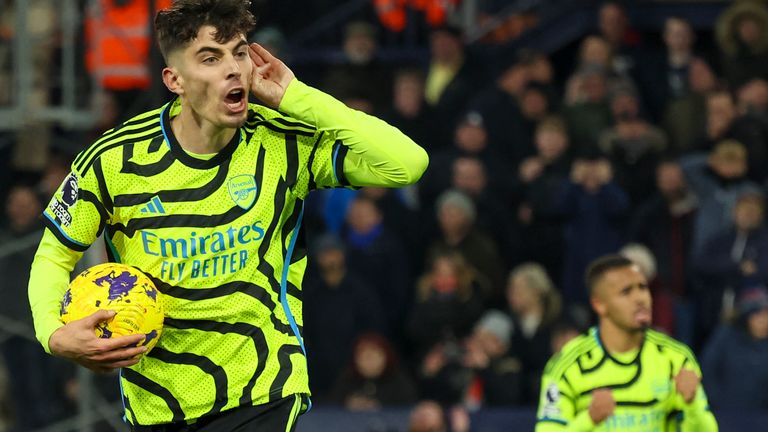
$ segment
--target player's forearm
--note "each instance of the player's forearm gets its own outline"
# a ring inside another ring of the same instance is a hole
[[[351,184],[359,186],[402,186],[414,183],[421,177],[428,164],[428,156],[424,150],[396,128],[377,118],[349,108],[331,96],[308,86],[295,79],[288,87],[280,105],[280,110],[299,120],[315,126],[319,130],[331,133],[350,149],[344,161],[344,171]]]
[[[37,338],[44,348],[46,352],[50,353],[49,338],[57,329],[63,325],[59,317],[61,301],[68,285],[71,270],[82,254],[71,250],[61,244],[47,228],[37,250],[30,274],[28,293]]]

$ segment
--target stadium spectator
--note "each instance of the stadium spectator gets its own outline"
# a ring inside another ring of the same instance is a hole
[[[736,104],[731,94],[726,91],[717,91],[707,95],[707,126],[706,135],[698,145],[699,149],[710,150],[717,142],[727,139],[733,139],[744,145],[749,156],[748,161],[748,177],[756,182],[761,182],[767,177],[764,168],[768,161],[768,147],[764,144],[768,138],[768,129],[762,119],[749,113],[742,114],[738,112]]]
[[[452,188],[463,193],[472,200],[476,211],[475,224],[479,230],[489,234],[495,241],[498,247],[498,251],[504,264],[509,262],[511,249],[516,240],[513,234],[515,227],[509,205],[499,197],[504,195],[491,189],[488,183],[488,176],[486,167],[481,159],[472,157],[460,157],[455,159],[452,168]],[[503,276],[500,274],[488,275],[494,278],[491,282],[496,289],[497,301],[501,298],[501,290]]]
[[[539,122],[554,112],[553,105],[549,98],[548,89],[545,85],[535,81],[529,81],[522,93],[519,100],[520,108],[520,116],[518,130],[515,138],[506,142],[501,146],[500,151],[505,155],[512,166],[518,163],[523,158],[527,157],[535,152],[534,145],[534,137],[536,126]]]
[[[737,90],[737,108],[739,112],[744,115],[753,114],[764,120],[766,115],[768,115],[768,80],[761,78],[755,78],[746,83]]]
[[[623,226],[629,207],[629,197],[613,180],[613,170],[608,160],[600,156],[589,159],[578,159],[573,163],[569,179],[563,182],[556,201],[558,214],[565,218],[565,249],[562,291],[565,301],[569,303],[586,304],[587,298],[582,276],[589,262],[599,256],[618,250],[624,242],[624,230]]]
[[[689,21],[679,16],[674,16],[665,19],[662,35],[665,47],[665,55],[658,73],[652,77],[665,85],[654,86],[655,90],[652,94],[654,100],[649,99],[650,103],[649,109],[653,110],[652,118],[660,119],[664,109],[670,101],[682,98],[689,94],[691,90],[690,75],[691,64],[697,59],[694,52],[694,44],[697,39]]]
[[[723,68],[726,80],[733,88],[737,88],[754,78],[768,78],[768,10],[763,2],[756,1],[737,1],[718,17],[715,29],[717,42],[721,51]]]
[[[608,101],[608,78],[606,70],[602,66],[592,65],[586,65],[579,68],[569,80],[566,88],[565,105],[563,109],[563,115],[568,126],[568,131],[576,154],[583,154],[592,152],[596,149],[600,134],[612,124],[610,108]]]
[[[419,217],[417,210],[418,204],[414,202],[416,192],[412,189],[398,189],[371,187],[359,189],[358,193],[364,197],[372,200],[380,211],[382,216],[382,223],[388,234],[397,238],[404,248],[404,254],[408,262],[409,278],[414,277],[420,270],[419,260],[424,256],[426,246],[420,234]]]
[[[348,209],[343,239],[347,250],[347,264],[351,272],[361,275],[377,275],[368,279],[384,311],[385,325],[384,336],[394,337],[402,333],[403,320],[407,315],[409,302],[412,297],[409,263],[403,245],[396,236],[391,234],[383,222],[383,214],[376,201],[362,194],[358,194],[354,197]]]
[[[640,112],[640,102],[636,93],[631,87],[622,86],[613,89],[610,100],[610,106],[614,123],[612,127],[606,129],[600,134],[598,145],[600,149],[610,160],[614,169],[617,184],[625,190],[629,196],[632,206],[636,207],[642,200],[651,195],[654,188],[653,180],[656,166],[667,147],[667,139],[664,132],[641,117]]]
[[[420,388],[423,396],[434,398],[445,402],[456,403],[462,400],[468,387],[471,373],[462,363],[464,354],[463,339],[470,334],[475,323],[483,311],[482,293],[474,271],[466,262],[462,256],[455,252],[443,252],[434,256],[428,271],[418,280],[416,302],[412,310],[408,325],[409,334],[419,363]]]
[[[694,224],[698,201],[688,186],[679,163],[673,160],[664,160],[657,167],[655,175],[656,192],[644,202],[633,216],[629,226],[629,240],[645,245],[656,259],[657,266],[658,291],[654,292],[654,323],[667,330],[678,339],[689,344],[693,344],[693,313],[691,301],[693,252],[692,247]]]
[[[430,154],[434,153],[438,146],[445,146],[449,143],[436,141],[432,130],[430,130],[432,112],[431,108],[426,102],[424,96],[425,76],[420,70],[411,68],[402,68],[395,73],[393,87],[391,104],[382,114],[382,118],[398,128],[423,146]]]
[[[24,287],[29,278],[29,268],[33,260],[35,249],[35,243],[41,238],[44,227],[39,215],[43,208],[41,200],[33,186],[22,182],[12,186],[6,198],[4,209],[4,223],[0,231],[0,242],[5,248],[0,249],[0,267],[5,285],[0,291],[0,314],[26,329],[25,337],[33,335],[31,317],[24,294]]]
[[[708,155],[702,154],[691,154],[681,158],[680,163],[688,183],[698,200],[699,204],[694,225],[693,251],[701,251],[706,243],[719,231],[732,225],[732,210],[739,196],[746,192],[755,191],[760,189],[758,185],[746,179],[748,153],[743,144],[733,140],[725,140],[717,143]]]
[[[496,242],[476,226],[476,209],[471,199],[461,192],[454,190],[449,190],[441,194],[436,205],[437,222],[440,229],[440,234],[433,238],[427,251],[428,256],[447,250],[458,252],[477,272],[477,276],[483,298],[488,299],[501,288],[493,285],[494,281],[499,281],[503,279],[503,267]]]
[[[441,342],[448,340],[457,341],[468,335],[483,309],[480,284],[474,271],[460,254],[446,251],[438,253],[432,257],[428,271],[417,281],[415,304],[409,320],[409,333],[417,354],[422,355]]]
[[[442,407],[437,403],[433,401],[422,401],[415,406],[411,411],[409,421],[408,432],[447,432],[447,428]]]
[[[434,121],[432,130],[435,134],[437,142],[450,142],[450,128],[444,128],[446,124],[451,125],[456,124],[474,92],[479,89],[481,71],[477,71],[479,64],[471,59],[465,49],[462,32],[459,28],[450,25],[446,25],[437,28],[432,31],[429,42],[430,48],[430,62],[426,78],[425,93],[426,102],[434,109]]]
[[[695,268],[699,289],[696,298],[699,305],[697,321],[702,332],[702,336],[706,338],[718,322],[728,304],[723,304],[724,295],[738,293],[741,289],[758,284],[768,284],[768,229],[765,224],[765,201],[763,195],[757,192],[744,192],[737,200],[732,213],[732,224],[722,228],[707,241],[695,257]]]
[[[372,24],[362,21],[355,21],[346,25],[345,33],[342,45],[344,58],[341,62],[328,68],[323,86],[329,93],[342,100],[359,99],[369,101],[372,106],[372,112],[377,113],[382,112],[391,98],[390,93],[392,86],[391,70],[377,56],[378,47],[375,28]]]
[[[668,101],[664,109],[664,114],[661,123],[670,140],[670,153],[677,156],[697,149],[700,140],[707,128],[707,95],[714,91],[717,85],[717,78],[709,65],[703,60],[698,58],[691,61],[688,71],[688,79],[691,90],[685,95]]]
[[[48,161],[45,168],[42,173],[40,180],[37,186],[37,193],[41,196],[51,196],[60,186],[68,174],[72,159],[61,154],[52,154]]]
[[[5,201],[4,212],[4,225],[0,231],[0,270],[3,282],[0,291],[0,317],[2,321],[2,337],[0,341],[0,352],[3,357],[3,364],[8,370],[6,385],[11,397],[5,400],[3,408],[10,408],[13,425],[9,430],[32,430],[64,418],[72,407],[65,394],[65,383],[71,376],[71,371],[62,360],[48,356],[40,350],[33,338],[34,334],[28,303],[23,292],[29,278],[29,269],[33,260],[37,243],[42,235],[43,226],[39,216],[43,206],[32,184],[21,182],[12,186]]]
[[[510,158],[510,163],[514,163],[527,150],[529,141],[524,141],[520,101],[531,79],[532,71],[529,63],[524,61],[516,61],[501,72],[493,84],[479,91],[470,102],[470,106],[480,114],[485,121],[489,141],[495,145],[502,146],[506,155]]]
[[[86,11],[84,26],[87,51],[85,55],[87,70],[98,84],[116,99],[117,116],[119,120],[123,121],[147,109],[157,101],[149,99],[156,92],[148,92],[156,78],[156,72],[150,70],[154,65],[153,58],[158,55],[152,40],[152,19],[157,11],[168,8],[172,4],[171,0],[127,0],[119,2],[99,0],[90,4]],[[156,10],[150,9],[152,4]]]
[[[346,361],[351,357],[353,343],[359,335],[366,331],[384,332],[386,328],[385,313],[378,295],[370,285],[369,279],[362,275],[350,273],[347,267],[346,251],[343,243],[333,235],[327,233],[314,241],[312,251],[317,270],[311,274],[315,277],[307,277],[304,289],[304,321],[306,345],[313,354],[308,360],[312,390],[321,400],[327,397],[329,392],[336,381]]]
[[[399,357],[390,342],[381,335],[374,333],[366,333],[360,335],[353,345],[350,364],[342,373],[338,379],[332,391],[330,400],[343,406],[349,411],[364,411],[377,410],[385,407],[404,406],[415,402],[417,393],[411,378],[407,376],[400,364]]]
[[[762,366],[768,362],[768,292],[764,285],[747,288],[741,293],[737,306],[738,314],[734,323],[720,325],[705,347],[702,359],[702,370],[704,374],[704,383],[710,395],[710,402],[714,409],[732,410],[742,413],[768,410],[768,393],[765,388],[768,384],[768,370]]]
[[[543,88],[548,98],[548,100],[552,108],[556,108],[560,103],[559,88],[555,78],[555,69],[549,56],[543,52],[530,49],[523,49],[518,54],[518,58],[525,64],[527,64],[529,73],[529,82],[537,84]]]
[[[510,354],[522,361],[522,384],[520,390],[521,401],[525,404],[533,404],[537,399],[539,392],[540,378],[547,361],[552,354],[550,350],[550,341],[552,337],[552,327],[561,314],[561,297],[554,284],[542,266],[531,261],[516,266],[509,275],[506,292],[508,308],[513,324],[510,343]]]
[[[502,153],[500,148],[490,141],[484,117],[478,111],[468,111],[453,128],[454,138],[452,146],[438,150],[431,155],[430,165],[419,186],[419,193],[421,204],[424,209],[432,208],[438,195],[439,195],[451,186],[454,161],[460,157],[472,157],[481,159],[486,168],[487,180],[490,189],[503,193],[509,186],[509,180],[506,174],[509,162]]]
[[[520,230],[519,241],[514,245],[516,256],[520,261],[528,259],[542,264],[553,278],[560,280],[563,262],[563,240],[562,223],[554,210],[556,197],[561,184],[569,176],[571,161],[570,144],[565,125],[561,118],[552,116],[541,121],[537,126],[535,136],[536,154],[525,159],[518,167],[515,194],[519,202],[516,215]]]
[[[618,72],[627,75],[632,68],[637,66],[634,56],[641,43],[640,34],[631,28],[630,21],[624,8],[618,1],[606,1],[600,7],[598,11],[598,26],[600,35],[608,42],[613,52],[618,56],[614,61]]]
[[[462,363],[473,371],[473,377],[465,402],[469,406],[476,409],[480,407],[507,407],[521,405],[536,399],[525,399],[525,377],[523,373],[523,363],[517,354],[510,352],[510,346],[513,328],[513,324],[508,314],[495,310],[490,310],[481,317],[465,344],[466,350]]]
[[[598,23],[599,33],[609,45],[612,54],[610,71],[614,74],[614,82],[626,85],[634,85],[642,99],[642,105],[647,110],[651,110],[651,118],[655,120],[658,116],[656,110],[653,94],[659,86],[653,75],[654,59],[658,57],[651,49],[643,44],[642,34],[631,27],[630,20],[623,2],[615,1],[607,1],[601,5],[598,11]]]
[[[425,400],[417,404],[412,410],[409,419],[408,432],[469,432],[471,428],[470,418],[467,410],[460,406],[455,406],[451,408],[446,413],[440,404],[430,400]]]

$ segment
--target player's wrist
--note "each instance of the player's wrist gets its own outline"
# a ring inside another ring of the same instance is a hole
[[[296,102],[301,100],[304,87],[309,87],[294,76],[290,80],[285,87],[285,90],[277,105],[277,110],[284,112],[289,112]]]
[[[59,337],[62,330],[64,327],[63,325],[52,332],[48,338],[47,342],[48,352],[53,355],[57,356],[61,356],[61,353],[63,348],[61,343],[61,339]]]

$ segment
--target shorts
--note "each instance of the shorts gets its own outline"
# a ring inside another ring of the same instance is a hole
[[[294,432],[298,416],[306,411],[308,398],[304,395],[294,394],[279,400],[256,406],[242,406],[211,415],[202,417],[192,422],[179,422],[145,426],[135,425],[130,429],[134,432],[244,432],[249,431]]]

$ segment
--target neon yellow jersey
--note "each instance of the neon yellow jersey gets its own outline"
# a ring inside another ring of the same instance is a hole
[[[69,279],[47,280],[69,266],[103,231],[110,260],[134,265],[150,276],[165,297],[166,318],[163,333],[156,347],[135,366],[121,370],[121,384],[128,422],[147,425],[194,419],[242,405],[266,403],[293,394],[309,394],[306,360],[302,338],[301,284],[306,266],[306,249],[298,232],[303,212],[303,200],[313,188],[374,185],[399,186],[415,182],[427,166],[426,152],[396,129],[375,118],[350,109],[329,96],[294,80],[289,87],[278,112],[251,103],[248,119],[224,149],[209,158],[198,158],[184,151],[172,133],[169,121],[183,109],[180,99],[136,117],[109,131],[74,160],[72,171],[44,213],[48,229],[36,257],[30,281],[30,297],[38,338],[48,351],[48,338],[60,325],[56,308]]]
[[[674,431],[706,432],[717,431],[716,421],[709,409],[705,393],[701,385],[694,400],[689,406],[676,391],[673,379],[682,368],[688,368],[701,376],[700,368],[693,354],[687,346],[657,331],[648,330],[641,348],[635,352],[612,355],[603,348],[597,328],[592,328],[588,334],[582,335],[570,342],[547,363],[542,380],[542,389],[537,416],[536,432],[573,431],[669,432]],[[610,388],[617,405],[613,415],[595,426],[588,412],[592,390]]]

